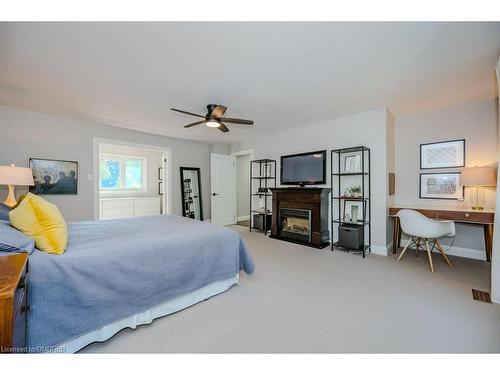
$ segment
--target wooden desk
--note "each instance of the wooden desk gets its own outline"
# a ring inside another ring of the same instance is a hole
[[[458,223],[483,226],[484,234],[486,257],[486,259],[489,263],[491,259],[493,239],[494,219],[494,209],[486,209],[481,211],[459,208],[422,207],[410,206],[395,206],[393,207],[389,207],[389,217],[394,218],[393,227],[393,248],[392,252],[395,253],[401,242],[401,229],[399,221],[396,215],[398,211],[405,208],[415,210],[432,219],[441,220],[452,220]]]

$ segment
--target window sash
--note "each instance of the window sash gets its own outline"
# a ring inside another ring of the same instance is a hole
[[[139,192],[147,190],[147,158],[143,157],[108,154],[100,154],[99,159],[100,167],[102,161],[107,160],[117,161],[119,165],[119,180],[118,187],[102,187],[101,168],[99,168],[99,185],[100,191],[107,192]],[[127,183],[127,162],[134,162],[136,161],[140,162],[140,178],[138,179],[140,182],[140,186],[136,187],[126,187],[131,185]]]

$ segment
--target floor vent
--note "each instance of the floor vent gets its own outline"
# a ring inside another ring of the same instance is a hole
[[[491,303],[490,293],[474,289],[472,289],[472,291],[473,299],[479,301],[484,302]]]

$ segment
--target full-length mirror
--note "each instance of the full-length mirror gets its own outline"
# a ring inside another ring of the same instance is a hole
[[[183,216],[199,220],[203,220],[202,201],[200,178],[200,168],[180,167],[181,187],[182,202],[183,212]]]

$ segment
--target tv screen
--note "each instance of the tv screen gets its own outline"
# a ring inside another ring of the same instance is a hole
[[[281,184],[286,185],[303,185],[322,184],[326,183],[326,150],[318,151],[306,153],[282,156],[281,159]]]

